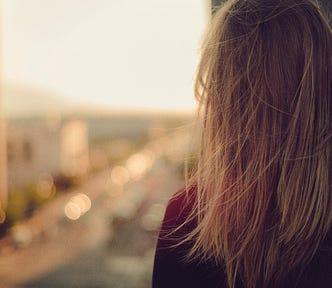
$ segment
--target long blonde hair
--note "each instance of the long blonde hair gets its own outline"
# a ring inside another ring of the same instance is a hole
[[[308,0],[236,0],[227,2],[213,17],[210,29],[203,44],[201,60],[198,69],[195,89],[202,111],[202,132],[197,170],[189,177],[187,193],[193,185],[196,191],[192,213],[188,219],[197,218],[197,228],[185,237],[194,243],[187,258],[211,259],[224,265],[229,287],[234,287],[239,278],[246,287],[279,287],[290,271],[303,267],[310,262],[330,228],[332,220],[332,163],[332,34],[328,22],[315,3]]]

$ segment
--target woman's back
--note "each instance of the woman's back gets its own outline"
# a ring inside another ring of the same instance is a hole
[[[188,202],[184,191],[180,191],[174,195],[168,204],[160,234],[156,251],[153,275],[153,287],[160,288],[175,288],[179,287],[202,288],[214,288],[227,287],[227,277],[224,264],[215,262],[210,260],[204,261],[194,260],[190,262],[186,261],[186,255],[192,248],[193,242],[186,242],[178,245],[179,240],[196,228],[196,221],[185,222],[191,212],[192,203]],[[291,288],[295,287],[308,288],[318,287],[323,288],[331,288],[332,278],[332,229],[331,229],[314,256],[298,280],[299,271],[295,270],[289,272],[284,278],[282,283],[275,286],[272,283],[269,287],[274,287]],[[234,287],[239,288],[246,288],[239,277]],[[169,232],[178,227],[182,227],[174,233],[170,237]],[[192,189],[190,193],[196,193]]]
[[[169,202],[165,215],[156,251],[153,278],[153,287],[163,288],[170,287],[174,288],[181,287],[199,288],[203,287],[214,288],[227,287],[227,277],[223,263],[216,263],[210,260],[201,262],[197,260],[190,262],[185,261],[188,252],[192,247],[193,242],[187,242],[177,245],[179,239],[181,239],[190,232],[194,230],[197,224],[196,221],[185,222],[191,212],[192,203],[186,199],[186,194],[180,191]],[[303,288],[310,288],[314,287],[325,288],[331,287],[332,283],[332,230],[331,228],[312,260],[305,268],[304,272],[298,280],[298,272],[296,269],[288,274],[279,287],[288,288],[292,288],[297,286]],[[241,280],[237,279],[235,288],[245,288]],[[178,227],[182,227],[170,236],[169,233]],[[196,193],[192,189],[190,193]]]

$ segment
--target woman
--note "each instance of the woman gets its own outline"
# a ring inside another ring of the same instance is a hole
[[[227,2],[214,16],[211,27],[204,43],[196,81],[196,94],[201,106],[203,124],[197,170],[190,177],[186,188],[175,195],[170,201],[166,212],[157,247],[154,266],[153,287],[332,287],[332,183],[332,32],[327,20],[314,1],[306,0],[235,0]]]

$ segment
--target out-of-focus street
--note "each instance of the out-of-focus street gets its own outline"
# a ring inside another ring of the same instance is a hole
[[[98,1],[0,0],[2,55],[0,105],[0,288],[51,287],[150,287],[155,246],[168,199],[183,186],[184,157],[196,158],[188,146],[196,142],[189,139],[197,103],[193,94],[194,75],[199,58],[200,37],[210,19],[210,1]],[[188,165],[195,167],[194,158]]]
[[[0,287],[143,287],[150,287],[151,281],[154,252],[159,227],[168,199],[182,184],[177,167],[162,153],[152,149],[147,149],[129,157],[125,166],[112,167],[93,176],[80,188],[64,195],[47,204],[25,223],[22,224],[21,238],[29,238],[29,244],[14,248],[7,236],[2,240],[0,249]],[[82,195],[92,203],[81,215],[76,216],[73,201]]]

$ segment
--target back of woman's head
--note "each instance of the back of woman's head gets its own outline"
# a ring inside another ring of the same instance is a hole
[[[187,239],[194,239],[195,244],[189,256],[210,258],[225,263],[229,285],[233,286],[238,278],[248,287],[272,287],[280,285],[290,271],[303,267],[310,262],[331,226],[332,216],[332,193],[331,188],[332,164],[332,33],[327,21],[315,4],[308,0],[236,0],[227,2],[213,17],[211,27],[202,46],[202,56],[196,79],[196,95],[203,111],[203,130],[197,171],[191,178],[191,184],[198,188],[192,216],[198,218],[198,227]]]

